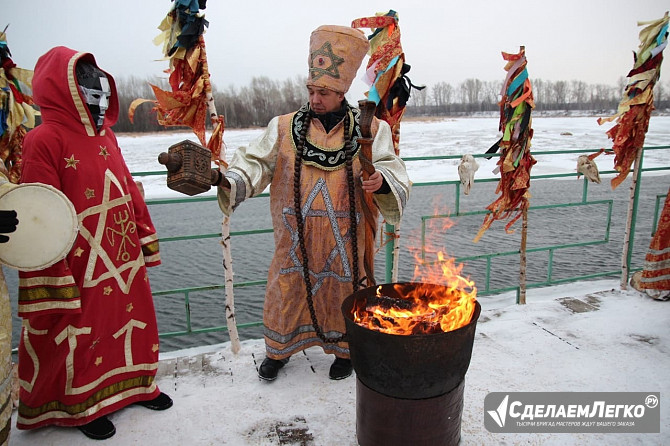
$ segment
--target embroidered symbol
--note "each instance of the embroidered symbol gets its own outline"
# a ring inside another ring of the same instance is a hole
[[[313,80],[317,80],[324,75],[330,76],[336,79],[340,78],[339,68],[338,67],[344,63],[344,58],[337,56],[333,51],[330,42],[325,42],[322,47],[311,53],[310,57],[311,63],[310,73]],[[314,64],[316,58],[318,65],[323,66],[326,64],[326,60],[330,60],[330,66],[323,68],[315,67]]]
[[[86,188],[85,193],[85,197],[88,199],[94,198],[95,196],[95,192],[94,190],[90,188]]]
[[[121,260],[124,262],[130,261],[130,254],[127,250],[126,243],[130,243],[134,248],[136,245],[128,234],[136,233],[136,223],[132,221],[129,221],[129,214],[127,210],[124,210],[114,215],[114,223],[119,226],[121,230],[117,230],[112,228],[108,228],[106,233],[108,241],[110,242],[111,246],[115,246],[115,235],[121,236],[121,241],[118,250],[116,260]]]
[[[104,157],[105,159],[106,160],[109,155],[109,153],[106,147],[101,145],[99,155]]]
[[[326,278],[331,278],[341,282],[351,281],[352,273],[346,247],[351,243],[352,228],[346,225],[350,217],[349,210],[336,210],[325,182],[323,179],[318,179],[301,210],[304,220],[313,219],[328,219],[329,225],[332,230],[333,245],[324,248],[330,250],[326,255],[320,271],[310,269],[310,275],[313,280],[312,287],[315,294]],[[288,216],[295,216],[295,208],[285,207],[282,213],[283,222],[286,228],[290,232],[292,244],[288,255],[293,265],[289,267],[280,269],[280,274],[285,274],[303,271],[302,261],[299,255],[299,233],[294,221],[290,222]],[[319,195],[323,198],[324,209],[317,209],[312,206]],[[360,214],[356,213],[356,221],[360,222]],[[340,220],[344,223],[345,227],[340,227]]]
[[[75,159],[74,156],[74,154],[72,154],[70,158],[64,158],[65,162],[66,160],[66,164],[65,168],[67,168],[71,167],[75,170],[77,169],[77,165],[80,161]]]
[[[78,216],[80,235],[90,246],[86,251],[88,258],[83,286],[85,288],[95,287],[102,282],[110,279],[116,282],[115,290],[128,294],[138,272],[143,269],[144,263],[141,257],[141,251],[130,252],[135,256],[129,261],[119,265],[114,259],[115,253],[107,246],[103,247],[107,235],[116,237],[114,233],[107,234],[107,229],[115,224],[111,221],[113,213],[121,213],[124,208],[130,212],[131,195],[125,193],[121,181],[108,168],[104,175],[104,184],[102,188],[102,192],[98,191],[101,200],[99,204],[91,206],[81,212]],[[114,191],[118,191],[118,198],[112,198]]]

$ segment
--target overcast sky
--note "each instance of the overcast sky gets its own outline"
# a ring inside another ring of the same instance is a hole
[[[321,24],[349,25],[353,19],[392,9],[399,13],[401,40],[413,83],[432,85],[442,80],[456,86],[468,77],[486,81],[505,79],[501,51],[516,52],[525,45],[530,79],[559,80],[581,80],[591,84],[599,83],[613,85],[633,67],[633,53],[640,45],[637,22],[659,19],[670,7],[669,0],[561,0],[557,1],[505,0],[393,0],[278,1],[274,0],[210,0],[205,11],[210,24],[205,36],[212,81],[219,89],[246,86],[254,76],[267,76],[277,81],[306,75],[309,34]],[[20,67],[32,69],[40,55],[52,47],[60,45],[93,53],[101,67],[115,76],[160,76],[168,61],[160,61],[162,49],[151,42],[159,32],[157,28],[171,6],[171,0],[1,0],[0,30],[8,23],[7,35],[14,62]],[[356,78],[351,92],[368,90],[363,81]],[[669,82],[670,74],[665,61],[660,82]]]

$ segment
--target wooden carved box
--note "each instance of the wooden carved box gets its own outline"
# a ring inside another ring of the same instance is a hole
[[[162,152],[158,158],[159,163],[164,165],[168,168],[167,184],[170,189],[189,195],[194,195],[208,191],[216,178],[217,172],[211,168],[211,154],[210,150],[198,144],[188,140],[184,140],[169,147],[168,153]]]

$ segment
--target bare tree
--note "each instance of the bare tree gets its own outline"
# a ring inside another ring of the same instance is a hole
[[[587,84],[583,81],[573,80],[572,83],[571,90],[570,103],[575,104],[576,107],[582,108],[586,105],[588,88]]]
[[[568,90],[568,85],[566,81],[557,81],[553,83],[553,99],[555,104],[557,108],[561,108],[567,106]]]
[[[502,81],[486,81],[482,83],[482,93],[481,98],[482,104],[488,105],[491,109],[499,102],[500,98],[500,93],[501,89]]]
[[[463,101],[468,107],[468,111],[473,111],[480,102],[480,97],[482,93],[482,83],[479,79],[469,78],[464,81],[461,85],[461,93]]]

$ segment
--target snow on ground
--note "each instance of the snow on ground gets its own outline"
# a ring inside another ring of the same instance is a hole
[[[482,312],[477,325],[472,360],[466,377],[461,445],[538,444],[547,445],[670,445],[669,393],[670,347],[670,302],[655,301],[631,289],[621,291],[617,280],[598,280],[527,291],[527,305],[516,305],[514,293],[481,298]],[[333,446],[356,445],[356,377],[334,382],[328,379],[328,370],[333,358],[316,347],[295,355],[272,384],[257,378],[257,367],[264,356],[263,340],[243,341],[241,351],[235,356],[227,343],[208,348],[185,350],[162,355],[158,381],[160,388],[174,399],[175,405],[166,412],[154,412],[133,405],[109,416],[117,428],[117,435],[101,443],[107,445],[300,445]],[[517,391],[586,392],[661,392],[661,432],[653,434],[512,434],[490,433],[484,427],[484,398],[490,392],[513,392]],[[33,431],[11,430],[10,446],[45,445],[88,445],[94,443],[74,428],[47,427]]]

